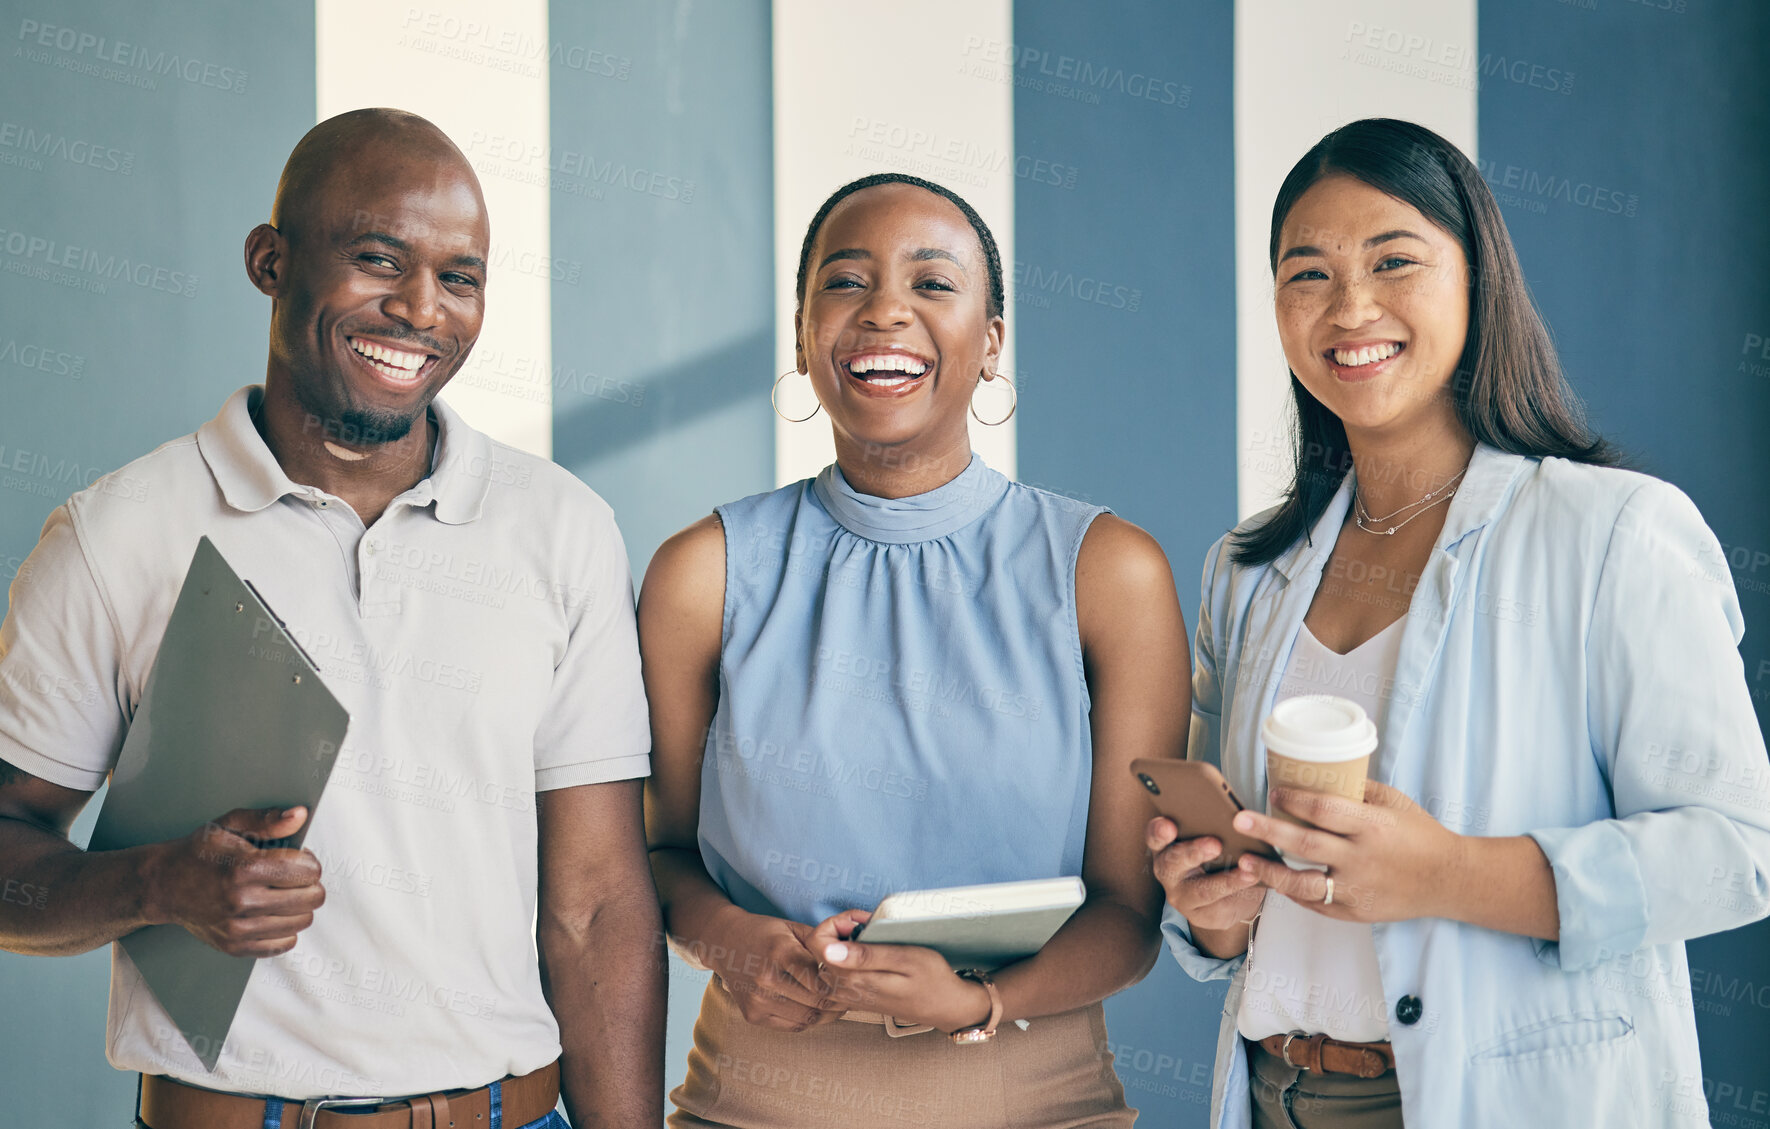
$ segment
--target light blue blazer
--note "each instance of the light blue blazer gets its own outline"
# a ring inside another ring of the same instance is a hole
[[[1406,1123],[1425,1126],[1552,1125],[1708,1126],[1684,940],[1744,925],[1770,913],[1770,772],[1737,647],[1744,624],[1721,547],[1690,500],[1674,486],[1638,473],[1515,456],[1479,445],[1412,597],[1392,686],[1383,688],[1374,776],[1403,791],[1453,830],[1469,835],[1532,835],[1553,865],[1561,936],[1555,944],[1435,918],[1373,926]],[[1308,538],[1266,566],[1235,566],[1225,537],[1206,559],[1196,637],[1191,757],[1216,763],[1248,806],[1265,806],[1266,780],[1257,735],[1349,507],[1350,475]],[[1169,908],[1162,929],[1172,953],[1194,979],[1230,978],[1215,1064],[1212,1125],[1220,1129],[1250,1125],[1248,1070],[1236,1027],[1245,959],[1215,960],[1194,948],[1185,919]]]

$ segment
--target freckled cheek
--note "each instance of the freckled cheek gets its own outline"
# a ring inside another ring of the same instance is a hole
[[[1434,272],[1422,272],[1398,283],[1393,294],[1393,302],[1402,303],[1414,316],[1443,324],[1466,318],[1469,300],[1468,289],[1456,273],[1447,269]]]
[[[1443,318],[1459,302],[1466,303],[1466,298],[1450,276],[1439,273],[1420,273],[1397,282],[1388,300],[1398,307],[1426,317]]]
[[[1451,370],[1462,354],[1468,327],[1467,297],[1460,286],[1447,284],[1449,280],[1441,280],[1439,285],[1420,284],[1408,294],[1399,296],[1396,312],[1415,338],[1415,347],[1424,359],[1430,359],[1434,375]]]
[[[1280,295],[1275,304],[1276,322],[1283,350],[1294,369],[1306,358],[1314,355],[1310,345],[1311,332],[1319,316],[1318,303],[1312,303],[1305,298]]]

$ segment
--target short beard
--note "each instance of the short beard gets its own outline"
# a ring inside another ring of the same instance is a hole
[[[336,424],[339,430],[338,441],[355,446],[369,446],[394,442],[405,438],[418,418],[416,414],[408,415],[353,409],[341,412]]]
[[[305,412],[304,431],[319,430],[324,439],[354,447],[378,446],[406,438],[420,414],[427,410],[427,405],[410,414],[317,404],[306,388],[297,385],[297,398]]]

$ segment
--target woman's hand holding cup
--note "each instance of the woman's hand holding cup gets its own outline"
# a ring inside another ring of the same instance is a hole
[[[1263,885],[1323,915],[1342,920],[1373,922],[1439,915],[1455,901],[1464,839],[1441,825],[1403,793],[1367,777],[1368,765],[1379,744],[1376,727],[1357,703],[1327,694],[1292,698],[1277,705],[1260,727],[1267,758],[1268,811],[1266,815],[1245,811],[1235,815],[1234,828],[1271,843],[1284,857],[1284,863],[1244,855],[1238,869]]]
[[[1247,877],[1322,915],[1342,920],[1366,922],[1405,920],[1420,917],[1452,917],[1461,884],[1459,879],[1466,841],[1433,818],[1405,794],[1378,781],[1365,780],[1362,803],[1340,796],[1289,788],[1274,788],[1268,795],[1274,807],[1313,826],[1250,811],[1236,814],[1235,829],[1270,842],[1289,857],[1305,858],[1326,866],[1326,870],[1293,868],[1281,862],[1244,854],[1238,868]],[[1326,904],[1329,875],[1332,879],[1333,902]]]

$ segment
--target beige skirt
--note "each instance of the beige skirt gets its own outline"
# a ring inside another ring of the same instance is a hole
[[[894,1037],[880,1024],[842,1020],[796,1034],[748,1024],[717,976],[704,994],[686,1081],[669,1096],[677,1108],[666,1120],[671,1129],[863,1129],[913,1126],[981,1129],[1126,1129],[1136,1120],[1111,1065],[1101,1004],[1030,1021],[1027,1031],[1005,1022],[994,1039],[982,1045],[957,1046],[939,1031]]]

